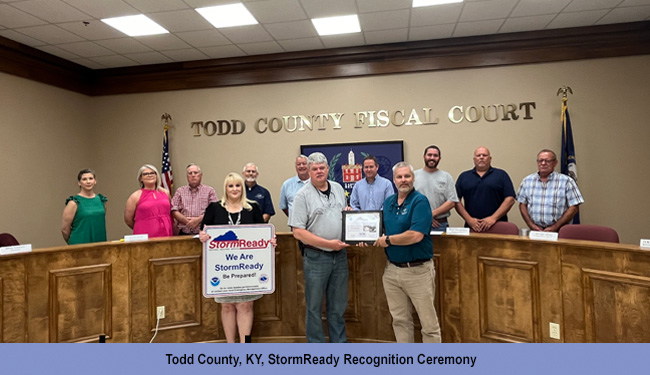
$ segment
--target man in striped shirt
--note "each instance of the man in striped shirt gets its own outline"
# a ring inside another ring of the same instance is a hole
[[[198,234],[205,210],[209,204],[218,200],[215,190],[211,187],[201,183],[202,179],[202,172],[198,165],[191,163],[186,167],[188,185],[182,186],[177,189],[172,200],[172,214],[178,224],[179,230],[179,235]]]
[[[575,181],[569,176],[555,172],[554,169],[558,163],[556,154],[552,150],[544,149],[538,153],[537,158],[538,172],[524,178],[517,194],[522,217],[531,230],[540,231],[558,232],[562,226],[569,223],[578,211],[578,207],[584,200]]]

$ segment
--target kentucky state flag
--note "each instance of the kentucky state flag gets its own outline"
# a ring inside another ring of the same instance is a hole
[[[562,111],[561,116],[563,129],[562,134],[561,163],[561,173],[568,175],[578,182],[575,152],[575,148],[573,140],[572,129],[567,103],[567,99],[565,96],[562,100]],[[579,212],[573,217],[573,224],[580,224]]]

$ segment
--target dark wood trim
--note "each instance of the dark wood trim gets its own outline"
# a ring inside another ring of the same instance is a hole
[[[0,37],[0,70],[27,78],[90,95],[104,95],[233,86],[324,79],[498,66],[650,54],[650,21],[632,23],[446,39],[265,55],[96,70],[89,69]]]
[[[93,70],[14,41],[0,36],[0,71],[39,82],[66,89],[88,95],[92,94],[93,78],[94,74]]]

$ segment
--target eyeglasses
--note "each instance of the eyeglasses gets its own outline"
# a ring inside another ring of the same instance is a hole
[[[538,159],[536,160],[538,164],[542,164],[547,163],[545,164],[550,164],[557,160],[558,159]]]
[[[142,175],[143,177],[152,176],[156,176],[156,173],[154,172],[143,172]]]

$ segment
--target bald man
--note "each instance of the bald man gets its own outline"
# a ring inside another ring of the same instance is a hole
[[[275,214],[275,212],[271,196],[268,190],[257,183],[257,179],[259,175],[259,171],[257,167],[254,163],[248,163],[243,167],[243,172],[246,188],[246,195],[247,199],[257,202],[263,214],[263,218],[265,222],[269,222],[270,218]]]
[[[478,147],[474,153],[473,160],[475,167],[462,173],[458,178],[456,184],[456,189],[459,201],[455,206],[456,210],[466,222],[466,226],[477,232],[486,232],[498,221],[508,221],[507,214],[515,202],[515,191],[509,175],[503,170],[491,166],[492,157],[489,150],[485,147]]]

